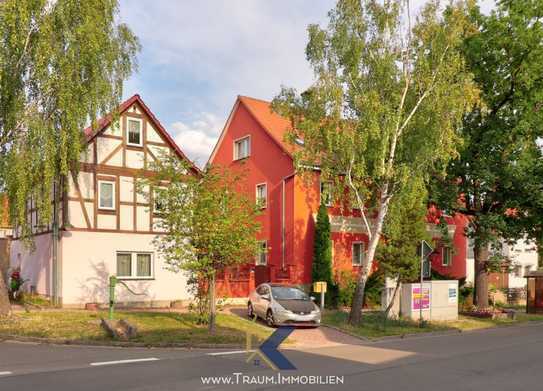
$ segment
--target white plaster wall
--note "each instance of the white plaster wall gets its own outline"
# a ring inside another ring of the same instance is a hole
[[[141,296],[134,296],[121,286],[117,287],[116,294],[120,302],[158,302],[190,299],[186,289],[186,276],[166,270],[164,261],[157,252],[152,242],[156,235],[150,234],[102,233],[94,232],[79,232],[69,231],[69,237],[64,237],[62,246],[63,256],[63,301],[65,305],[83,305],[90,302],[106,303],[108,299],[108,277],[116,273],[116,251],[134,251],[153,252],[154,268],[154,279],[147,280],[125,281],[136,292],[145,294]]]
[[[120,126],[120,120],[118,120],[110,126],[107,127],[105,131],[104,129],[104,134],[116,136],[120,137],[122,134]]]
[[[77,201],[68,201],[68,211],[69,221],[72,226],[78,228],[87,228],[86,222],[80,203]]]
[[[142,151],[140,151],[126,150],[126,166],[130,168],[133,168],[140,169],[144,167],[144,155]]]
[[[137,230],[140,231],[149,231],[150,229],[150,215],[149,208],[146,206],[138,206],[137,209]]]
[[[93,163],[94,157],[94,153],[93,155],[94,149],[94,143],[93,145],[92,143],[87,145],[87,149],[86,147],[81,153],[80,161],[86,163]]]
[[[121,205],[120,208],[120,229],[123,230],[133,230],[134,228],[133,215],[133,206],[129,205]]]
[[[105,158],[118,146],[122,143],[121,140],[114,139],[101,137],[97,137],[97,155],[98,163],[102,163]],[[108,160],[108,166],[110,163]]]
[[[22,240],[14,240],[11,245],[10,252],[10,268],[21,267],[21,275],[23,279],[28,279],[24,286],[25,290],[29,291],[31,286],[35,286],[38,294],[52,296],[52,288],[51,284],[52,272],[52,239],[50,234],[36,235],[34,239],[35,248],[34,251],[24,246]]]
[[[520,266],[520,275],[517,276],[514,272],[509,274],[509,288],[520,288],[526,286],[526,280],[524,277],[527,272],[527,268],[530,268],[530,272],[538,269],[538,256],[535,244],[525,240],[519,240],[514,245],[507,248],[507,256],[512,259],[513,264]]]
[[[148,123],[147,121],[147,141],[162,143],[163,141],[162,139],[156,130],[149,121]]]
[[[166,157],[170,150],[169,148],[158,146],[152,145],[148,145],[148,148],[154,156],[158,159],[162,159],[165,157]]]
[[[132,177],[120,176],[119,180],[120,186],[120,201],[123,202],[133,202],[134,200],[134,194],[133,196],[134,188],[134,180]]]
[[[97,222],[98,228],[103,229],[116,229],[117,225],[117,219],[116,215],[102,214],[98,214]]]

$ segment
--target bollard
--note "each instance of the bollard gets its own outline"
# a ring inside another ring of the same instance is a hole
[[[110,276],[109,281],[109,320],[113,320],[114,319],[114,315],[115,295],[115,287],[117,283],[117,279],[116,276]]]

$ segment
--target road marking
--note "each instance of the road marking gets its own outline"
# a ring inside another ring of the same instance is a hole
[[[255,350],[240,350],[236,351],[218,352],[211,353],[207,353],[207,355],[212,356],[230,355],[233,354],[240,354],[245,353],[252,352]]]
[[[0,376],[10,375],[13,374],[12,372],[8,371],[3,371],[5,372],[0,372]]]
[[[160,359],[156,358],[144,358],[142,359],[134,359],[122,360],[114,361],[100,362],[90,363],[91,366],[96,366],[113,365],[131,363],[144,362],[153,361],[157,361]]]

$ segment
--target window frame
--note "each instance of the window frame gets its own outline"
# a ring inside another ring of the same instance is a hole
[[[127,117],[126,128],[127,126],[126,133],[126,144],[129,146],[143,147],[143,121],[141,118],[131,117]],[[134,143],[130,142],[130,129],[129,122],[131,121],[138,122],[140,126],[139,127],[140,142],[138,143]]]
[[[264,183],[259,183],[255,185],[255,196],[257,205],[259,205],[261,209],[267,209],[268,191],[267,182],[262,182]],[[264,194],[265,193],[263,200],[264,202],[261,204],[258,203],[263,199],[259,197],[259,188],[263,186],[265,190]]]
[[[259,249],[258,247],[258,252],[255,258],[255,266],[267,266],[268,264],[268,240],[260,240],[258,241]],[[264,263],[261,263],[262,255],[264,255],[265,261]]]
[[[442,263],[441,261],[442,266],[447,267],[453,266],[452,265],[452,259],[453,255],[452,252],[452,248],[448,246],[444,246],[441,253]],[[448,259],[449,257],[447,264],[445,261],[445,255],[447,251],[448,253]]]
[[[115,252],[115,276],[120,280],[155,280],[155,269],[154,265],[155,261],[154,252],[150,251],[127,251],[119,250]],[[130,255],[131,259],[131,276],[119,276],[118,273],[118,258],[117,258],[119,254],[126,255]],[[137,261],[138,255],[150,255],[150,276],[138,276],[137,265]]]
[[[116,181],[112,180],[100,179],[98,181],[98,198],[97,202],[98,206],[98,209],[103,210],[115,211],[116,209]],[[101,205],[101,198],[102,192],[101,185],[104,184],[111,184],[112,186],[112,206],[110,207]]]
[[[233,140],[233,161],[242,160],[250,157],[251,155],[251,136],[250,134]],[[237,145],[243,141],[247,140],[248,144],[247,151],[247,155],[241,157],[237,155]]]
[[[359,267],[363,266],[365,255],[366,248],[365,243],[366,242],[360,241],[353,241],[351,245],[351,258],[352,266],[356,266]],[[355,263],[355,245],[360,245],[361,249],[360,253],[360,263]]]
[[[329,181],[322,181],[321,179],[319,189],[319,199],[320,203],[326,205],[324,206],[330,207],[333,205],[331,192],[329,191],[328,195],[327,193],[328,198],[326,202],[323,202],[323,196],[324,192],[323,191],[325,186],[327,185],[331,187],[332,183]]]

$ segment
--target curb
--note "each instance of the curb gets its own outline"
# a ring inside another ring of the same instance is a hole
[[[322,324],[319,326],[322,327],[328,328],[347,335],[365,342],[370,342],[373,340],[366,337],[358,335],[349,331],[340,328],[332,325]]]
[[[37,337],[24,337],[12,335],[2,335],[0,338],[0,342],[12,342],[31,343],[57,345],[62,345],[94,347],[106,347],[129,348],[146,348],[150,349],[157,348],[174,348],[191,350],[192,349],[238,349],[242,347],[242,344],[201,344],[179,343],[173,343],[151,344],[139,342],[111,341],[94,341],[82,340],[60,339],[43,338]]]

